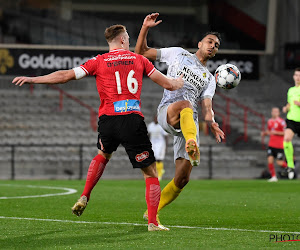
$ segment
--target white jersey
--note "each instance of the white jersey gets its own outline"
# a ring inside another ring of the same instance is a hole
[[[148,126],[148,132],[150,136],[150,140],[152,144],[152,148],[154,152],[155,158],[158,160],[163,160],[165,156],[166,146],[166,141],[165,136],[169,135],[168,134],[168,133],[164,131],[164,129],[158,124],[153,123],[155,122],[151,122]]]
[[[208,98],[212,99],[214,95],[216,87],[215,79],[205,66],[201,63],[195,54],[192,54],[183,48],[175,47],[170,48],[163,48],[157,50],[157,60],[161,62],[166,62],[169,67],[168,68],[167,74],[169,77],[176,78],[183,74],[184,86],[180,89],[174,91],[164,90],[164,94],[162,99],[158,107],[158,110],[163,106],[177,101],[186,100],[190,101],[193,107],[194,113],[194,118],[197,122],[198,118],[198,110],[199,101]]]
[[[168,134],[168,133],[164,131],[164,130],[158,123],[156,124],[153,122],[151,122],[148,126],[148,132],[150,136],[150,139],[151,143],[161,142],[165,142],[165,136],[169,135]]]

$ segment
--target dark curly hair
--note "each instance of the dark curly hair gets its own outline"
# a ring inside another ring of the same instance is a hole
[[[221,43],[221,34],[218,32],[212,31],[208,31],[210,32],[206,32],[203,37],[202,39],[209,35],[213,35],[217,37]]]

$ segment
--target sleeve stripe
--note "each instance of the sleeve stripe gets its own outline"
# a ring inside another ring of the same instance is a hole
[[[148,76],[149,76],[156,70],[155,67],[148,73],[147,77]]]
[[[82,66],[80,66],[86,73],[87,74],[89,75],[89,72]]]

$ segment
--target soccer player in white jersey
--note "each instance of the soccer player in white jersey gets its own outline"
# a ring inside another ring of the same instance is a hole
[[[167,137],[168,133],[165,132],[163,128],[159,125],[157,120],[157,116],[155,115],[153,120],[148,126],[148,133],[150,137],[150,140],[152,144],[152,148],[154,152],[154,155],[156,159],[156,166],[159,182],[161,179],[165,172],[163,162],[165,157],[167,144]]]
[[[173,180],[162,190],[160,203],[158,208],[158,212],[167,205],[176,199],[184,187],[188,182],[193,166],[197,166],[200,162],[198,116],[198,105],[200,101],[204,121],[208,124],[217,141],[220,142],[225,137],[224,133],[214,119],[214,113],[212,109],[212,99],[214,95],[216,86],[215,80],[213,76],[208,70],[206,66],[208,60],[215,56],[218,51],[220,44],[220,34],[216,32],[208,32],[198,44],[198,49],[196,53],[192,54],[182,48],[176,47],[157,49],[147,47],[147,36],[149,29],[158,25],[161,21],[156,21],[159,13],[153,13],[145,17],[136,45],[135,52],[143,55],[152,61],[156,60],[168,63],[168,76],[173,77],[183,74],[184,84],[182,89],[171,92],[165,90],[162,100],[158,107],[158,122],[166,132],[174,136],[174,143],[175,176]],[[146,220],[148,214],[146,210],[144,217]]]

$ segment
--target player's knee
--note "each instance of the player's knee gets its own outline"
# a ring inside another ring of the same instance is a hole
[[[177,182],[178,183],[175,183],[176,186],[181,189],[183,188],[188,184],[189,180],[189,176],[185,176],[180,178],[179,178]]]
[[[284,142],[291,142],[294,136],[294,132],[290,129],[289,128],[287,129],[286,130],[284,134]]]
[[[284,137],[284,142],[291,142],[293,140],[289,137]]]
[[[150,177],[155,178],[159,177],[157,176],[157,172],[155,163],[152,163],[151,165],[145,168],[143,168],[141,169],[143,173],[145,179]]]
[[[98,149],[98,154],[101,155],[108,160],[110,160],[110,159],[112,156],[112,154],[104,153],[103,151],[99,150]]]
[[[180,113],[183,109],[188,108],[194,109],[193,108],[193,107],[191,103],[189,102],[191,101],[183,100],[181,101],[179,101],[172,104],[170,106],[172,110]]]
[[[180,110],[182,110],[186,108],[190,108],[193,109],[192,104],[191,105],[190,101],[184,100],[185,101],[181,101]]]

